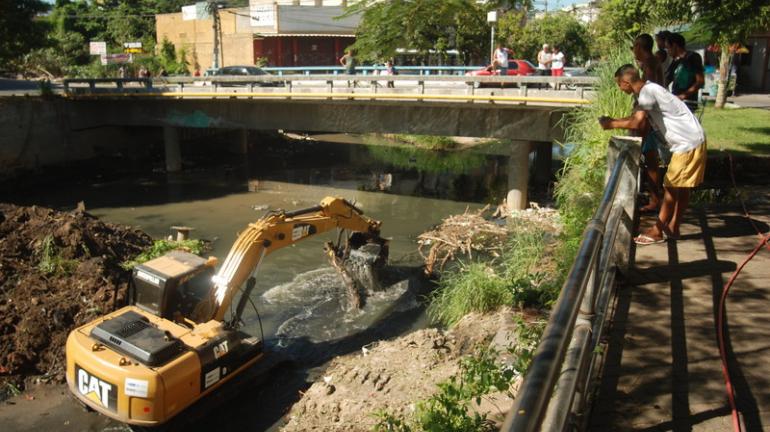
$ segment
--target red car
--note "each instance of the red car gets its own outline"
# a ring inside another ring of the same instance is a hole
[[[519,76],[536,75],[536,68],[533,64],[526,60],[509,60],[509,65],[506,76]],[[469,71],[464,75],[468,76],[499,76],[501,71],[497,69],[493,70],[488,67],[473,71]],[[477,88],[482,87],[505,87],[510,86],[514,87],[517,85],[513,83],[501,84],[476,82],[473,86]]]
[[[536,71],[536,67],[527,60],[509,60],[509,66],[507,70],[507,76],[530,75],[534,75]],[[497,69],[491,71],[489,67],[467,72],[465,76],[484,76],[499,75],[500,71]]]

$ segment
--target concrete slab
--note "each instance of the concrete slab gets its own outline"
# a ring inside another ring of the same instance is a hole
[[[613,314],[605,338],[609,341],[589,423],[591,431],[681,431],[731,431],[732,427],[719,354],[716,326],[716,312],[724,285],[760,239],[753,228],[738,209],[709,207],[690,210],[683,226],[681,240],[635,248],[635,265],[616,293]],[[744,430],[753,431],[770,430],[770,375],[766,366],[770,361],[770,269],[770,250],[763,250],[745,267],[732,287],[727,302],[729,362]],[[767,231],[770,215],[764,207],[761,214],[752,215],[761,228]],[[642,219],[641,225],[646,227],[651,221]],[[765,196],[770,199],[770,189]]]

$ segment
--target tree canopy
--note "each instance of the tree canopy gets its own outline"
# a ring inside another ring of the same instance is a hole
[[[525,25],[520,24],[525,21],[523,12],[505,14],[499,24],[501,37],[515,53],[516,57],[533,60],[537,58],[537,54],[543,44],[558,45],[565,54],[569,63],[582,63],[590,58],[590,41],[588,28],[572,15],[566,12],[551,13],[540,18],[528,20]]]
[[[45,33],[47,29],[45,22],[35,19],[37,15],[48,10],[50,6],[39,0],[0,0],[0,70],[5,69],[11,62],[32,49],[42,46],[45,41]]]
[[[383,2],[376,0],[363,0],[348,7],[346,14],[361,14],[362,18],[356,34],[356,42],[352,46],[364,60],[381,60],[393,56],[399,48],[416,50],[423,55],[432,52],[440,54],[452,49],[457,50],[461,61],[465,63],[480,62],[488,56],[490,28],[486,21],[487,11],[494,9],[505,11],[528,7],[532,1],[512,0],[499,0],[482,3],[472,0],[392,0]]]

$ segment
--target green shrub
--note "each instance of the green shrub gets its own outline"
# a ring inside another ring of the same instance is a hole
[[[62,257],[61,252],[54,242],[53,236],[49,235],[44,238],[38,253],[40,257],[38,265],[39,270],[46,275],[61,276],[69,275],[78,265],[77,261]]]
[[[631,107],[631,98],[619,90],[613,75],[619,66],[634,62],[631,52],[622,50],[610,54],[596,69],[600,81],[596,89],[596,95],[591,104],[585,105],[572,110],[566,117],[566,143],[573,145],[573,150],[566,159],[562,170],[559,174],[555,194],[562,222],[564,227],[563,246],[560,250],[559,261],[564,271],[573,261],[585,227],[597,207],[604,189],[604,178],[606,170],[606,158],[608,142],[611,136],[621,134],[621,131],[603,130],[598,123],[599,116],[623,117],[629,115]]]
[[[138,265],[150,260],[158,257],[170,251],[178,249],[184,250],[191,253],[199,255],[203,253],[206,247],[204,241],[197,239],[191,239],[182,241],[166,240],[156,240],[151,247],[140,254],[132,260],[121,263],[122,268],[129,270]]]
[[[462,264],[453,269],[446,270],[438,283],[438,287],[431,295],[428,310],[429,315],[434,321],[449,325],[459,321],[462,317],[471,312],[483,313],[495,310],[502,306],[527,307],[543,308],[550,305],[557,297],[562,277],[561,273],[549,270],[554,268],[550,245],[555,241],[555,237],[537,225],[521,223],[514,226],[502,256],[495,261],[475,262],[466,265]]]

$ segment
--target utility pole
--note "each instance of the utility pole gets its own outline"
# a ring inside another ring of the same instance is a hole
[[[221,40],[220,42],[221,25],[219,13],[219,2],[216,0],[208,0],[207,8],[209,13],[212,18],[213,26],[213,41],[212,64],[212,68],[215,72],[220,66],[219,60],[220,54],[220,50]]]

